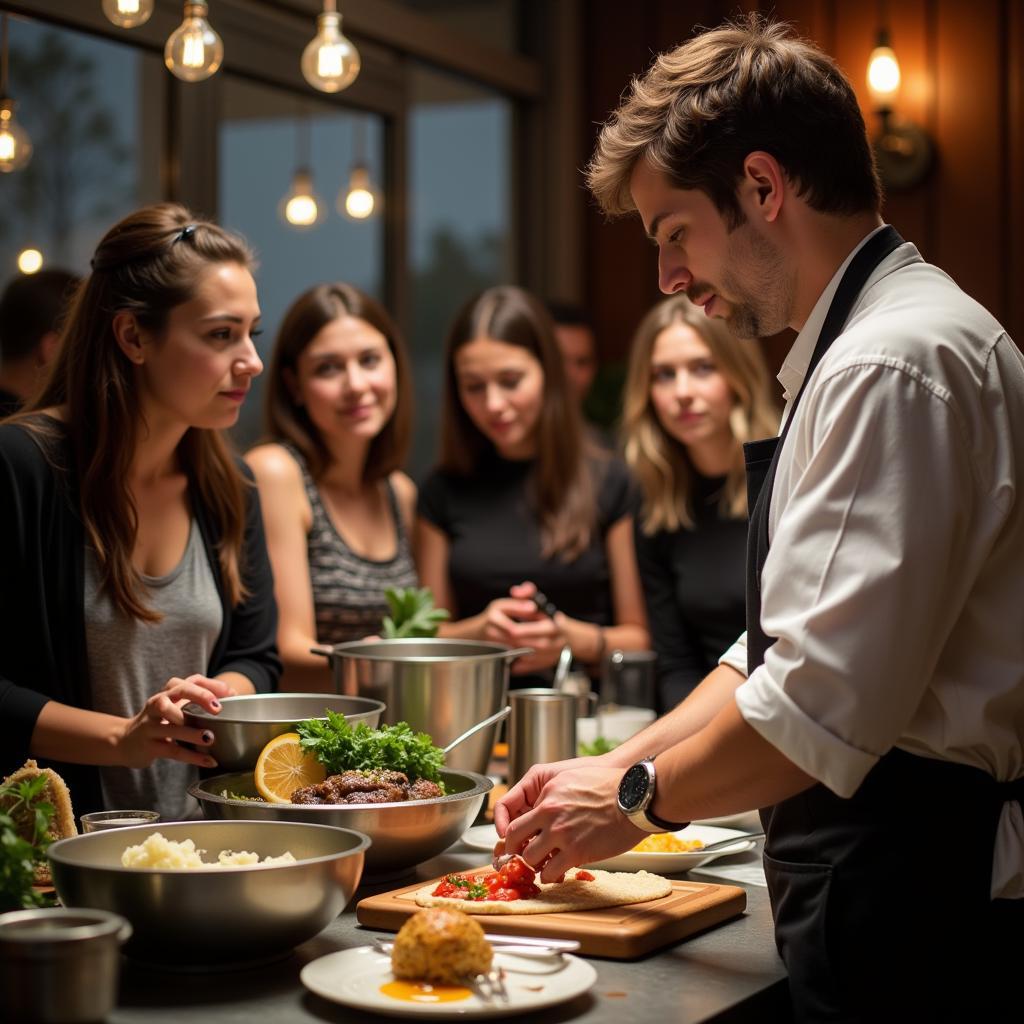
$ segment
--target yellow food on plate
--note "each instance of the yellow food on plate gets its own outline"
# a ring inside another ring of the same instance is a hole
[[[290,851],[276,857],[266,857],[262,861],[257,853],[245,851],[220,851],[217,863],[204,862],[202,858],[203,850],[197,850],[193,839],[179,841],[169,840],[157,832],[148,836],[142,844],[126,847],[121,858],[122,866],[137,869],[147,868],[154,869],[186,870],[255,865],[278,865],[295,863],[296,859]]]
[[[302,750],[298,732],[290,732],[273,738],[261,751],[254,770],[254,783],[263,800],[274,803],[290,803],[292,794],[300,788],[321,783],[326,779],[326,770],[314,756]]]
[[[397,934],[392,952],[392,970],[397,978],[451,985],[490,971],[494,953],[479,923],[460,911],[448,908],[433,908],[420,911],[408,919]]]
[[[700,839],[684,840],[671,833],[650,834],[634,847],[632,852],[651,853],[686,852],[695,852],[703,849],[705,844]]]

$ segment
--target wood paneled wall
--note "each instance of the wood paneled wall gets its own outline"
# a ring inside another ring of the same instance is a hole
[[[892,45],[902,66],[903,84],[896,114],[920,124],[933,138],[937,160],[928,180],[910,190],[887,194],[884,212],[887,220],[1003,322],[1018,344],[1024,345],[1024,2],[1017,0],[887,0]],[[665,0],[589,0],[585,8],[585,91],[589,146],[631,77],[646,69],[654,54],[689,38],[695,25],[713,26],[738,9],[736,3]],[[647,308],[658,299],[655,252],[644,239],[636,217],[606,224],[591,204],[587,218],[587,297],[605,359],[622,358],[632,331]],[[835,57],[854,83],[870,132],[878,129],[865,84],[867,62],[879,25],[877,4],[844,0],[749,0],[742,7],[772,11]],[[769,360],[777,365],[788,346],[788,337],[768,341]]]

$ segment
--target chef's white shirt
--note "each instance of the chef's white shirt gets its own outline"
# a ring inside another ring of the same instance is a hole
[[[809,379],[781,453],[769,511],[770,548],[762,575],[762,627],[773,642],[762,665],[736,690],[737,705],[745,720],[795,764],[840,796],[851,796],[880,757],[895,746],[914,754],[972,765],[1005,782],[1024,775],[1024,497],[1018,494],[1024,475],[1024,358],[1002,327],[942,271],[924,262],[913,244],[903,244],[873,272],[842,331]],[[1000,817],[993,868],[992,897],[1024,898],[1024,820],[1019,803],[1007,802]],[[822,293],[780,371],[789,410],[800,389],[825,315],[854,250]],[[745,634],[720,660],[746,674]]]

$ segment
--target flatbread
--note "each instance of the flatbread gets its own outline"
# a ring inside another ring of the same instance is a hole
[[[511,915],[574,912],[645,902],[669,895],[671,891],[671,881],[646,871],[628,872],[611,872],[596,869],[588,872],[594,876],[594,881],[575,880],[577,869],[570,869],[563,882],[539,883],[541,893],[535,897],[511,901],[469,900],[431,895],[439,882],[434,882],[416,891],[415,900],[420,907],[444,906],[454,908],[473,915]],[[460,872],[465,876],[471,876],[479,872]]]

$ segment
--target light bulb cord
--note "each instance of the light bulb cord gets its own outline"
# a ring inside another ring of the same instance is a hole
[[[323,13],[337,13],[337,0],[324,0]]]

